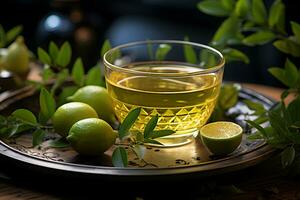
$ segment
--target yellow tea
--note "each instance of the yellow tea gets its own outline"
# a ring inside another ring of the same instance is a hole
[[[221,77],[213,73],[190,76],[178,76],[174,78],[166,76],[155,76],[155,73],[166,73],[170,74],[187,73],[199,71],[199,68],[189,66],[151,65],[139,65],[129,67],[136,71],[150,72],[154,74],[153,76],[140,76],[128,73],[124,73],[116,71],[111,72],[106,78],[108,91],[112,99],[115,113],[119,120],[123,121],[126,116],[131,109],[137,107],[142,107],[140,115],[133,128],[142,132],[145,126],[152,116],[158,114],[159,118],[157,127],[157,130],[164,129],[170,129],[177,132],[167,138],[177,138],[181,136],[189,136],[198,132],[198,128],[205,124],[213,111],[220,88],[221,82]]]

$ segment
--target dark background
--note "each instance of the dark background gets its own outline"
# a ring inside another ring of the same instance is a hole
[[[73,47],[74,55],[82,57],[87,69],[96,64],[100,57],[100,49],[103,41],[107,38],[112,42],[113,46],[132,41],[151,39],[176,39],[183,40],[183,36],[189,36],[191,41],[206,44],[210,41],[215,31],[219,26],[223,19],[216,17],[206,15],[197,10],[196,5],[200,0],[84,0],[11,0],[7,1],[1,1],[0,10],[0,22],[6,30],[21,23],[24,27],[23,34],[26,40],[28,47],[35,53],[38,46],[47,47],[49,41],[53,40],[60,44],[65,40],[71,41]],[[249,55],[251,63],[249,65],[239,62],[227,64],[225,68],[225,80],[230,81],[249,82],[277,86],[283,86],[268,74],[267,68],[271,66],[283,66],[285,58],[283,54],[279,52],[271,45],[242,49]],[[297,1],[286,1],[287,20],[300,21],[297,12]],[[269,7],[273,1],[269,0],[265,2]]]

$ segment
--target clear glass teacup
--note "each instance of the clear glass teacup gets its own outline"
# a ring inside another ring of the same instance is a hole
[[[166,147],[182,145],[189,143],[197,136],[199,128],[207,122],[214,109],[221,86],[225,61],[221,53],[215,49],[205,45],[184,41],[163,40],[143,41],[130,43],[118,46],[110,50],[104,55],[105,73],[107,88],[113,103],[114,110],[118,119],[122,122],[130,110],[140,106],[142,109],[137,121],[134,125],[133,130],[143,132],[146,124],[155,115],[159,116],[156,130],[170,129],[176,132],[174,134],[156,139]]]

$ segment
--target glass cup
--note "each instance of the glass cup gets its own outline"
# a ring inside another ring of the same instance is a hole
[[[132,130],[143,132],[146,124],[153,116],[158,115],[159,118],[156,130],[170,129],[176,132],[174,134],[156,139],[165,146],[169,147],[181,145],[189,143],[197,136],[199,128],[207,122],[216,104],[222,81],[225,60],[220,52],[208,46],[191,42],[184,41],[162,40],[157,40],[153,41],[143,41],[130,43],[118,46],[105,53],[104,58],[106,83],[109,94],[111,98],[116,116],[122,122],[129,112],[131,110],[137,107],[142,107],[141,112]]]

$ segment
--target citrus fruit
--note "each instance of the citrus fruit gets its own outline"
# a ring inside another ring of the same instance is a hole
[[[85,103],[89,105],[95,109],[99,117],[100,118],[113,125],[116,121],[112,105],[111,100],[107,91],[105,88],[98,86],[94,86],[90,85],[81,88],[76,91],[72,96],[68,97],[68,100],[71,101],[81,102]]]
[[[79,102],[70,102],[72,103],[68,103],[64,104],[57,109],[54,114],[52,118],[52,121],[54,129],[57,133],[64,137],[68,136],[69,130],[73,124],[80,120],[87,118],[98,118],[98,116],[95,110],[87,104]]]
[[[216,155],[226,155],[231,153],[240,145],[242,138],[242,134],[243,130],[242,129],[239,125],[232,122],[220,121],[219,122],[215,122],[207,124],[200,129],[200,133],[203,144],[205,145],[210,152]]]
[[[24,38],[21,36],[20,36],[8,47],[6,55],[0,60],[2,60],[1,63],[2,67],[7,70],[17,74],[24,74],[28,72],[29,70],[29,52],[25,44],[24,43]]]
[[[72,126],[67,137],[67,139],[70,143],[74,150],[83,155],[91,156],[95,156],[103,154],[107,150],[114,144],[117,136],[114,132],[112,128],[108,123],[101,119],[95,118],[87,118],[89,119],[84,119],[77,122]]]

